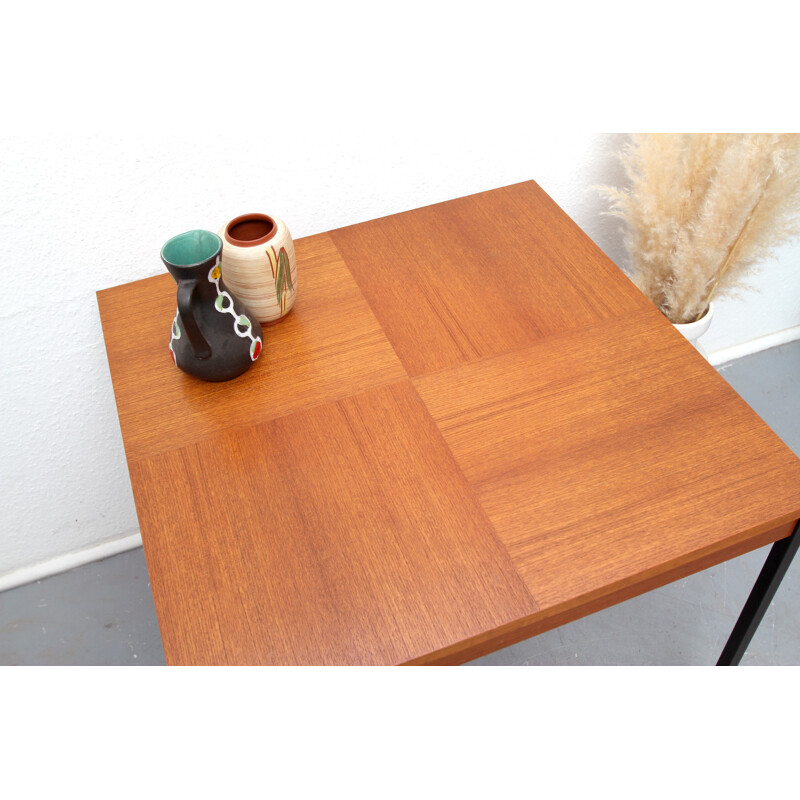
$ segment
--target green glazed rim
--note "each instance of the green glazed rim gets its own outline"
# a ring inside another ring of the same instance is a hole
[[[167,263],[173,266],[186,267],[198,266],[217,256],[222,249],[222,239],[216,234],[209,231],[197,229],[174,236],[165,243],[161,250],[161,258]]]

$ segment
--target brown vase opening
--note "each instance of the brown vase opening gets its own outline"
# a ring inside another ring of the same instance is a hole
[[[275,221],[267,215],[254,213],[239,216],[230,221],[225,229],[224,235],[226,240],[233,245],[244,247],[260,245],[268,241],[275,235],[277,228]]]

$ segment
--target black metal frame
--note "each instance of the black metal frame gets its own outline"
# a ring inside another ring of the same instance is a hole
[[[716,666],[734,666],[738,665],[772,600],[800,545],[800,520],[791,535],[774,543],[725,647]]]

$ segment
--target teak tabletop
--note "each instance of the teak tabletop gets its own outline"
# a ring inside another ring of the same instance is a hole
[[[264,354],[248,373],[228,383],[203,383],[174,368],[167,344],[177,296],[174,281],[166,274],[98,292],[111,375],[166,659],[171,664],[459,664],[789,535],[800,514],[800,461],[607,257],[534,182],[526,182],[296,240],[299,288],[293,312],[265,332]]]

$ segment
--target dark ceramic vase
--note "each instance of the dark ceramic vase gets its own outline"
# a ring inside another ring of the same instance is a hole
[[[175,364],[186,373],[206,381],[225,381],[236,377],[246,371],[257,360],[262,348],[262,330],[260,324],[241,301],[227,289],[221,276],[220,263],[223,243],[218,235],[205,230],[194,230],[173,237],[161,249],[162,261],[177,283],[177,310],[172,325],[172,333],[169,347]]]

